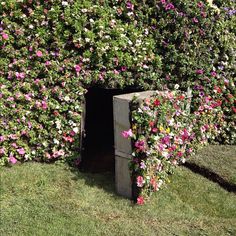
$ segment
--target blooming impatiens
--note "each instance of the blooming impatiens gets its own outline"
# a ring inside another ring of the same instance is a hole
[[[196,120],[200,122],[201,129],[195,131],[207,139],[208,131],[213,129],[211,124],[206,125],[207,118],[204,114],[212,114],[212,110],[221,108],[224,114],[224,120],[213,124],[222,134],[218,141],[230,143],[236,143],[235,113],[236,115],[235,69],[235,1],[228,0],[206,1],[195,0],[191,1],[182,0],[176,1],[167,0],[149,1],[128,0],[124,1],[96,0],[92,1],[86,0],[42,1],[22,0],[16,1],[1,1],[0,10],[0,146],[0,164],[5,164],[29,160],[42,160],[49,161],[68,157],[78,151],[82,105],[86,89],[92,86],[100,86],[106,88],[117,88],[134,87],[140,89],[172,89],[175,84],[183,90],[190,86],[193,90],[194,104],[190,109],[196,113]],[[151,136],[157,139],[156,148],[163,158],[169,158],[174,163],[184,159],[183,150],[178,150],[181,143],[186,141],[191,130],[184,131],[180,129],[179,134],[173,138],[173,130],[182,126],[172,116],[161,122],[153,117],[148,126]],[[151,140],[141,137],[133,142],[139,155],[157,155],[149,149]],[[150,107],[148,100],[140,112],[151,114],[154,107],[159,110],[163,102],[158,96]],[[133,128],[123,133],[126,138],[134,138],[135,130]],[[182,117],[179,104],[175,104],[175,117]],[[142,170],[148,170],[149,166],[144,160],[139,163]],[[151,189],[158,181],[145,180],[145,186],[152,181]],[[174,152],[178,152],[177,160],[171,159]],[[165,169],[166,165],[161,166],[157,163],[158,169]]]
[[[137,195],[132,197],[136,198],[137,204],[142,205],[152,192],[156,192],[161,188],[163,183],[168,182],[168,177],[178,163],[184,163],[194,152],[200,146],[206,144],[209,139],[214,139],[219,131],[220,123],[223,120],[222,111],[218,109],[214,100],[207,98],[202,98],[202,102],[207,100],[209,102],[204,105],[200,105],[198,111],[192,113],[187,109],[190,105],[191,99],[188,94],[177,91],[165,91],[161,92],[156,91],[151,98],[146,98],[140,106],[134,98],[131,107],[133,107],[131,112],[132,122],[132,129],[123,132],[123,138],[131,138],[133,145],[132,159],[130,164],[131,176],[137,188]]]

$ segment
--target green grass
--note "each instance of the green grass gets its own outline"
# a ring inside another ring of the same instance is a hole
[[[207,168],[220,176],[230,183],[235,184],[236,184],[236,146],[218,145],[210,145],[212,146],[205,147],[199,151],[196,155],[192,157],[189,161],[191,163],[197,164],[198,166]]]
[[[193,173],[184,167],[177,168],[176,173],[171,177],[171,181],[163,190],[152,196],[151,201],[143,206],[135,206],[130,201],[115,194],[114,185],[114,178],[110,173],[98,174],[81,173],[74,169],[69,168],[66,164],[53,164],[28,163],[10,168],[1,168],[1,184],[0,195],[1,199],[0,236],[16,236],[20,235],[29,236],[33,235],[52,236],[76,235],[80,236],[93,235],[149,235],[215,235],[236,235],[236,195],[226,191],[216,184],[197,174]]]

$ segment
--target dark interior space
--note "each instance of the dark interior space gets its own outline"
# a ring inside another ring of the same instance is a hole
[[[86,105],[85,106],[85,133],[82,144],[82,156],[81,169],[92,173],[110,171],[114,173],[115,167],[114,144],[114,136],[113,113],[113,96],[128,93],[140,91],[136,89],[131,88],[121,89],[105,89],[96,87],[88,88],[88,91],[85,96]]]

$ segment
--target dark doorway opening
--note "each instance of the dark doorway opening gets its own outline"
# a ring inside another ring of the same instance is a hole
[[[84,125],[85,134],[82,141],[82,156],[81,169],[85,171],[96,173],[97,172],[101,172],[110,171],[114,173],[115,169],[114,136],[113,113],[113,96],[121,94],[129,93],[133,92],[142,91],[135,89],[131,88],[121,89],[106,89],[97,87],[93,87],[88,89],[88,91],[85,96],[85,118]]]

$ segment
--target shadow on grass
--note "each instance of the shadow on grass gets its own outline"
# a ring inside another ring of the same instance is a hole
[[[74,174],[74,177],[72,177],[72,180],[76,180],[75,181],[83,179],[84,180],[86,185],[99,188],[111,194],[116,198],[120,198],[122,196],[118,196],[115,189],[115,175],[114,171],[108,170],[104,170],[94,171],[90,169],[84,168],[84,166],[82,165],[76,166],[68,162],[70,171]]]
[[[221,187],[229,192],[231,192],[236,193],[236,185],[232,183],[231,183],[224,179],[220,176],[214,172],[204,167],[200,166],[196,165],[198,164],[186,162],[183,166],[189,169],[193,172],[203,176],[209,180],[216,183],[221,186]]]

